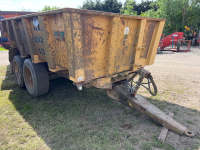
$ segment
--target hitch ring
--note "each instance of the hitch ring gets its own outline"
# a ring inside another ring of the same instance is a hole
[[[194,137],[196,135],[194,133],[189,130],[185,130],[184,134],[189,137]]]

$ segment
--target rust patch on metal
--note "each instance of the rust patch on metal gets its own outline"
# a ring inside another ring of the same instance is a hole
[[[93,20],[91,19],[87,16],[83,15],[81,18],[82,31],[82,35],[83,39],[82,38],[83,50],[83,55],[85,56],[89,56],[93,53],[91,52],[92,46],[92,40],[93,34],[92,30],[93,26]]]
[[[145,47],[145,50],[142,57],[145,58],[147,57],[148,52],[149,48],[152,38],[155,26],[157,22],[155,21],[147,21],[145,30],[144,34],[143,47]]]
[[[122,24],[125,25],[124,19],[123,21],[122,19]]]
[[[54,35],[56,40],[59,41],[65,41],[64,32],[65,31],[54,31]]]
[[[132,67],[134,67],[132,65],[135,61],[136,48],[138,40],[139,33],[139,29],[140,28],[136,27],[132,30],[134,30],[134,34],[132,48],[132,53],[130,59],[130,68],[133,69]]]
[[[102,43],[102,45],[105,41],[105,38]]]
[[[82,31],[82,41],[83,49],[82,47],[83,52],[83,56],[85,72],[85,81],[91,80],[91,79],[95,78],[94,74],[94,70],[90,68],[95,64],[93,64],[94,58],[91,56],[96,52],[92,51],[94,45],[93,36],[93,29],[100,30],[104,30],[98,27],[95,27],[93,26],[94,22],[90,16],[88,15],[82,15],[81,19]]]
[[[46,55],[44,51],[44,46],[42,34],[40,27],[41,24],[39,23],[36,27],[33,23],[33,18],[32,18],[29,20],[30,24],[30,25],[32,29],[33,38],[35,47],[35,51],[36,53],[39,57],[39,59],[46,61]],[[39,20],[37,16],[38,22]]]
[[[108,89],[112,89],[112,87],[111,78],[99,78],[101,79],[97,79],[96,82],[93,83],[93,87],[94,86],[98,88]]]
[[[33,50],[28,46],[30,46],[29,43],[30,41],[27,40],[30,40],[26,37],[26,33],[28,35],[30,39],[31,40],[33,40],[33,38],[30,38],[34,36],[29,36],[30,34],[32,31],[31,29],[26,27],[27,28],[24,27],[23,22],[18,20],[18,23],[19,31],[21,35],[21,41],[22,39],[21,44],[23,49],[24,48],[26,49],[24,51],[28,54],[32,56],[33,54]],[[30,23],[28,20],[25,24],[28,25],[26,23]]]
[[[85,70],[85,81],[88,81],[94,78],[94,70]]]
[[[125,51],[127,51],[129,46],[125,43],[127,43],[128,35],[127,33],[125,36],[124,34],[123,43],[123,50],[122,48],[123,55],[125,55]]]
[[[65,41],[65,38],[63,37],[59,38],[56,38],[57,41]]]
[[[102,30],[104,29],[100,29],[102,28],[92,26],[92,29]]]
[[[57,14],[53,15],[45,16],[43,19],[46,33],[48,46],[49,52],[49,58],[53,63],[53,65],[68,68],[68,62],[69,60],[67,58],[67,49],[65,44],[66,38],[65,34],[67,34],[65,30],[64,29],[64,21],[63,14]],[[46,22],[45,20],[46,17]]]
[[[135,103],[134,103],[131,101],[133,104],[134,106],[135,104],[135,108],[136,107],[143,112],[146,112],[146,109],[143,107]],[[133,108],[134,108],[134,107],[133,106]]]
[[[116,65],[118,66],[115,66],[116,70],[117,73],[120,68],[120,65]]]

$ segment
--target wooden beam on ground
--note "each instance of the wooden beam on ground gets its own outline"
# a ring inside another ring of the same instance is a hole
[[[162,141],[163,143],[165,141],[167,134],[169,129],[168,129],[164,127],[163,127],[158,138],[158,140]],[[174,113],[170,112],[169,115],[169,117],[173,118],[174,117]]]

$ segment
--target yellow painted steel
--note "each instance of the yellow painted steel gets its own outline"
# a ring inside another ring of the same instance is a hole
[[[32,60],[35,63],[47,62],[50,71],[54,72],[63,71],[68,72],[69,74],[64,76],[77,83],[86,83],[93,82],[93,86],[100,88],[106,87],[108,83],[114,82],[111,79],[115,77],[121,78],[119,74],[125,72],[130,73],[138,69],[147,65],[152,65],[154,62],[160,37],[165,23],[165,19],[160,19],[141,17],[93,11],[77,9],[64,8],[59,10],[39,13],[2,20],[4,34],[8,36],[12,40],[11,42],[13,46],[20,46],[19,42],[12,39],[16,39],[19,35],[15,32],[15,38],[11,37],[11,27],[7,21],[12,20],[15,22],[23,22],[24,28],[21,32],[25,33],[28,45]],[[18,27],[13,25],[13,28]]]
[[[159,35],[163,34],[162,33],[163,28],[165,23],[165,21],[161,21],[157,23],[152,37],[152,41],[150,46],[148,54],[147,61],[148,62],[147,65],[152,65],[154,62],[157,51],[157,48],[159,43],[160,37]]]

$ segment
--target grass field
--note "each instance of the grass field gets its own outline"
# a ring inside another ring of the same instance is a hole
[[[7,51],[7,49],[5,49],[1,47],[0,46],[0,51]]]
[[[159,142],[156,139],[162,127],[149,120],[146,116],[142,115],[135,110],[129,108],[109,98],[104,90],[92,88],[85,88],[81,91],[78,91],[71,81],[63,78],[57,78],[53,80],[50,80],[50,88],[48,94],[37,98],[33,98],[27,93],[26,89],[17,87],[14,82],[14,76],[11,74],[9,66],[0,67],[0,139],[0,149],[7,149],[11,150],[22,149],[87,149],[101,149],[114,150],[118,149],[133,150],[152,150],[157,149],[162,150],[175,150],[176,145]],[[166,101],[166,100],[161,99],[160,95],[154,98],[154,99],[144,91],[140,92],[148,95],[150,101],[164,111],[168,107],[177,114],[179,114],[178,108],[180,111],[183,107]],[[198,149],[200,145],[198,137],[193,139],[193,142],[184,148],[186,149]],[[198,118],[200,115],[199,111],[194,111],[193,109],[185,108],[187,112]],[[187,124],[194,126],[195,122],[193,121]],[[179,91],[174,91],[178,93]]]

